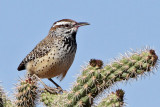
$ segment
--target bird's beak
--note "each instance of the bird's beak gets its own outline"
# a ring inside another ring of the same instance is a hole
[[[78,27],[84,26],[87,25],[91,25],[89,23],[85,22],[80,22],[76,24]]]

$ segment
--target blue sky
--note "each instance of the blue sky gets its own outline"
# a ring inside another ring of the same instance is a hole
[[[11,91],[17,81],[18,77],[23,77],[26,71],[18,72],[17,68],[19,64],[26,55],[34,48],[36,44],[46,36],[51,26],[55,21],[66,18],[72,19],[78,21],[83,21],[88,22],[92,25],[79,28],[77,36],[78,50],[73,64],[69,70],[66,77],[62,82],[58,82],[55,77],[55,79],[53,79],[61,85],[63,89],[68,89],[73,81],[75,81],[75,77],[79,72],[82,66],[92,58],[102,59],[106,64],[111,58],[118,57],[120,53],[124,53],[132,48],[133,49],[141,49],[147,45],[155,49],[159,55],[160,51],[160,1],[158,0],[90,0],[62,0],[46,0],[48,1],[40,0],[0,0],[0,66],[0,81],[2,81],[2,84],[7,91]],[[127,103],[127,107],[158,107],[160,104],[159,98],[160,94],[159,92],[160,88],[159,82],[160,78],[159,68],[155,74],[155,75],[152,74],[136,81],[131,81],[126,84],[122,83],[117,86],[113,90],[117,88],[121,88],[125,90],[125,102]],[[46,84],[53,86],[48,80],[44,80]]]

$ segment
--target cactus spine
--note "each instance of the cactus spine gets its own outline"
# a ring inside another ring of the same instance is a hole
[[[25,80],[20,80],[20,84],[17,85],[17,92],[15,96],[16,98],[15,104],[16,102],[17,107],[35,107],[35,106],[38,96],[37,88],[38,88],[36,79],[30,77],[26,77]]]
[[[115,93],[113,92],[108,95],[107,98],[103,99],[98,105],[97,107],[123,107],[124,103],[124,91],[120,89],[118,91],[117,89]]]

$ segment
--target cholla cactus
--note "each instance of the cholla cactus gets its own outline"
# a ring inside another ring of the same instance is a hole
[[[68,93],[64,91],[63,94],[64,95],[58,94],[52,94],[48,92],[45,90],[46,91],[42,92],[41,97],[41,102],[43,102],[45,106],[50,107],[65,107],[65,105],[67,104],[66,100],[67,102],[66,98]]]
[[[93,59],[94,60],[91,60],[89,65],[85,68],[83,70],[82,74],[78,77],[76,82],[68,93],[56,95],[52,95],[54,96],[53,100],[49,101],[51,103],[55,105],[53,106],[59,107],[57,106],[66,107],[90,107],[93,103],[93,99],[100,93],[105,89],[111,87],[114,83],[125,80],[129,80],[131,78],[136,78],[140,75],[142,75],[146,72],[150,72],[155,66],[157,62],[158,58],[154,50],[144,50],[139,53],[136,52],[131,54],[130,56],[123,56],[122,59],[117,60],[106,66],[102,67],[103,63],[102,61]],[[46,99],[44,98],[43,97],[43,101],[47,102],[47,98],[46,96]]]
[[[124,91],[120,89],[118,91],[117,89],[115,93],[113,92],[108,95],[107,98],[106,98],[101,101],[97,107],[123,107],[124,103]]]
[[[17,84],[17,88],[16,86],[17,91],[15,95],[16,99],[15,104],[16,102],[17,107],[34,107],[36,103],[38,98],[38,94],[37,89],[38,88],[36,79],[32,77],[27,77],[23,80],[19,80],[20,82],[21,83]]]
[[[0,85],[0,107],[3,107],[3,97],[4,95],[2,87]]]
[[[45,90],[41,95],[41,99],[40,99],[46,106],[51,107],[53,102],[53,100],[57,98],[57,95],[56,94],[52,94],[48,92]]]
[[[94,98],[105,90],[111,87],[117,82],[123,81],[127,81],[132,78],[136,78],[146,73],[149,73],[157,64],[158,57],[155,52],[154,50],[149,50],[147,49],[139,52],[135,52],[129,55],[123,56],[121,59],[113,61],[113,62],[104,66],[103,67],[103,62],[100,60],[92,59],[89,63],[85,68],[83,68],[82,72],[72,87],[68,92],[58,93],[51,94],[45,90],[38,92],[39,88],[37,84],[37,80],[32,77],[28,77],[23,80],[20,80],[20,83],[16,86],[17,91],[15,95],[16,99],[15,103],[16,105],[17,106],[13,106],[13,102],[12,104],[10,100],[5,100],[1,97],[5,95],[0,87],[0,107],[7,106],[5,107],[34,107],[36,104],[38,98],[40,97],[40,101],[44,103],[45,106],[54,107],[92,107]],[[122,90],[118,90],[114,93],[111,93],[108,97],[102,100],[98,105],[98,107],[122,107],[124,104],[123,97],[124,93]],[[39,97],[38,93],[42,94]]]
[[[111,63],[111,64],[104,66],[104,68],[102,68],[98,65],[102,65],[99,60],[92,60],[88,66],[83,70],[82,75],[79,76],[75,84],[69,93],[67,97],[68,101],[68,103],[66,106],[70,107],[77,106],[88,106],[92,105],[93,101],[94,98],[101,92],[105,89],[110,87],[111,86],[116,82],[124,80],[127,80],[131,78],[137,78],[139,74],[140,75],[141,75],[152,70],[152,69],[156,64],[158,57],[155,53],[155,51],[153,50],[143,50],[145,51],[141,51],[141,53],[132,53],[132,55],[123,57],[122,59],[116,61]]]
[[[7,96],[2,87],[0,85],[0,107],[15,107],[15,106]]]

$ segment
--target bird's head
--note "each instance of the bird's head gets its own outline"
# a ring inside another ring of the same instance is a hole
[[[64,19],[60,20],[54,23],[50,30],[50,32],[54,32],[57,36],[60,36],[71,35],[77,32],[78,28],[82,26],[89,25],[89,23],[85,22],[77,22],[73,20],[69,19]]]

